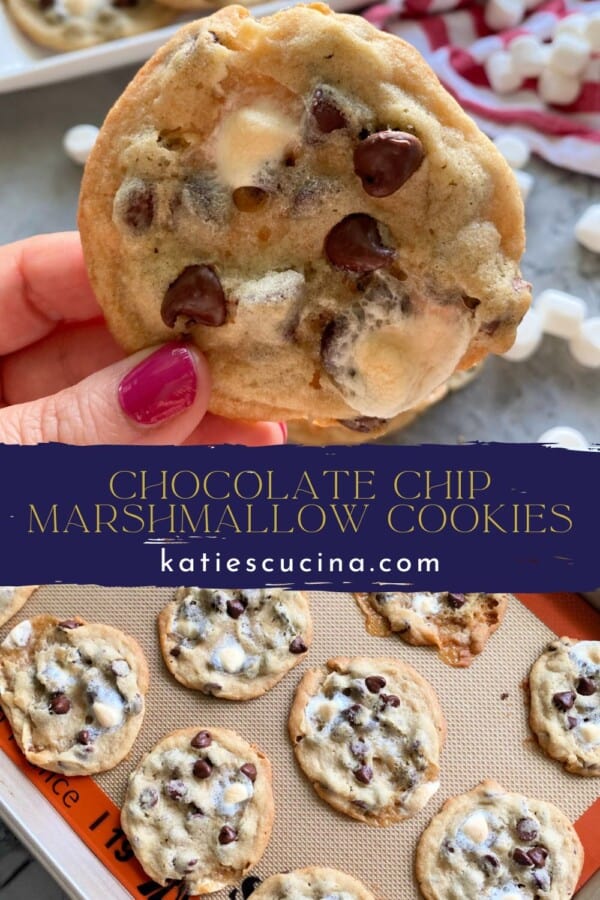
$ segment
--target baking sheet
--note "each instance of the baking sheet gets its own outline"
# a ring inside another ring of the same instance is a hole
[[[419,896],[413,877],[413,853],[418,836],[447,797],[467,790],[484,777],[494,777],[507,787],[557,803],[573,821],[579,818],[598,796],[598,781],[570,775],[542,754],[528,732],[523,684],[530,666],[554,633],[519,601],[511,602],[505,621],[492,638],[486,650],[468,670],[453,669],[442,663],[434,649],[407,646],[397,636],[375,637],[366,633],[362,614],[349,594],[310,592],[316,636],[307,658],[271,691],[257,699],[243,703],[218,700],[189,691],[171,678],[163,665],[156,636],[156,614],[174,593],[168,588],[107,589],[95,586],[55,586],[40,588],[17,619],[45,611],[64,617],[77,614],[91,621],[107,621],[134,635],[144,648],[152,677],[145,721],[131,756],[113,770],[94,779],[119,807],[123,799],[127,775],[147,749],[171,729],[195,725],[208,728],[221,725],[234,728],[265,751],[273,763],[277,813],[271,842],[255,873],[260,876],[309,864],[334,865],[362,879],[383,900],[413,900]],[[442,787],[422,813],[411,820],[386,829],[373,828],[344,817],[320,801],[296,765],[285,727],[294,689],[306,668],[320,664],[332,655],[392,655],[410,663],[429,679],[438,693],[448,722],[448,741],[442,757]],[[230,890],[212,895],[219,900],[229,900]]]
[[[209,14],[211,10],[181,16],[175,25],[104,43],[82,50],[60,53],[39,46],[26,37],[12,21],[4,6],[0,1],[0,94],[8,92],[74,78],[146,60],[187,21]],[[259,17],[293,5],[293,0],[274,0],[252,6],[252,14]],[[361,5],[357,0],[331,0],[330,7],[339,12],[355,9]]]

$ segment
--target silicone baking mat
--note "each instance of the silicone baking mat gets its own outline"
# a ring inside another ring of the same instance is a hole
[[[156,635],[156,615],[174,593],[169,588],[109,589],[96,586],[57,585],[40,588],[17,619],[48,611],[64,618],[77,614],[90,621],[105,621],[133,634],[144,648],[152,675],[145,722],[130,757],[115,769],[95,778],[69,778],[35,769],[22,760],[5,721],[0,726],[0,746],[14,759],[20,759],[24,770],[98,856],[134,896],[174,899],[179,893],[177,884],[159,892],[138,866],[119,828],[118,808],[124,795],[128,774],[145,751],[170,730],[187,726],[224,726],[234,728],[265,751],[273,763],[276,818],[270,846],[253,874],[259,877],[311,864],[333,865],[363,880],[381,900],[415,900],[419,895],[413,876],[413,855],[418,836],[446,798],[469,789],[484,777],[493,777],[506,787],[556,803],[575,821],[586,848],[586,866],[582,882],[600,867],[597,832],[600,815],[597,779],[572,776],[542,754],[529,733],[523,684],[532,663],[555,633],[600,639],[600,616],[574,595],[522,595],[510,604],[505,621],[469,669],[453,669],[442,663],[434,649],[408,646],[396,636],[380,637],[367,634],[362,614],[349,594],[310,592],[315,631],[314,642],[305,660],[271,691],[257,699],[242,703],[213,699],[188,690],[170,678],[162,662]],[[442,758],[441,790],[420,814],[408,821],[382,830],[350,820],[320,801],[296,765],[285,727],[294,690],[305,669],[336,655],[393,655],[411,664],[434,684],[448,722],[448,739]],[[237,900],[247,896],[251,883],[214,894],[215,900]]]

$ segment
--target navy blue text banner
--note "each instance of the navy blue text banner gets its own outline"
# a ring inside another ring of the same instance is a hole
[[[396,588],[462,591],[552,591],[596,589],[600,583],[600,547],[598,523],[600,458],[596,452],[577,452],[535,445],[481,444],[464,446],[284,447],[255,449],[231,446],[199,448],[137,447],[0,446],[0,554],[3,584],[67,582],[112,585],[197,585],[244,588],[277,585],[363,590]]]

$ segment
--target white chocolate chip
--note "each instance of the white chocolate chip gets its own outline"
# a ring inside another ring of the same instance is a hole
[[[3,642],[2,647],[9,649],[22,648],[26,646],[31,638],[32,630],[32,626],[30,620],[24,620],[13,628]]]
[[[483,843],[489,835],[489,829],[485,815],[481,811],[477,811],[466,820],[462,827],[464,834],[475,843]]]
[[[231,674],[236,673],[240,671],[245,661],[246,655],[242,647],[237,644],[232,644],[222,648],[218,654],[221,665],[224,671]]]
[[[299,140],[299,124],[266,100],[252,107],[239,109],[226,115],[219,128],[215,150],[215,159],[218,173],[221,181],[233,189],[244,186],[255,185],[258,173],[269,163],[276,164],[281,162],[286,152]]]
[[[228,786],[224,791],[223,798],[225,804],[237,804],[242,802],[248,798],[248,792],[247,788],[243,783],[235,782]]]
[[[99,701],[93,702],[92,710],[99,724],[104,728],[110,728],[120,724],[122,717],[122,711],[116,707]]]
[[[579,728],[579,736],[583,742],[593,744],[600,742],[600,725],[593,723],[584,723]]]

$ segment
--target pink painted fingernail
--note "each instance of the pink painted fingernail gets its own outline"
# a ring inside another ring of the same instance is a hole
[[[197,373],[193,357],[188,347],[180,343],[169,343],[154,352],[135,367],[120,382],[118,390],[119,402],[125,414],[140,425],[155,425],[180,413],[193,403],[197,388]]]
[[[283,439],[284,443],[287,442],[288,436],[288,432],[287,423],[285,422],[279,422],[280,427],[283,434]]]

